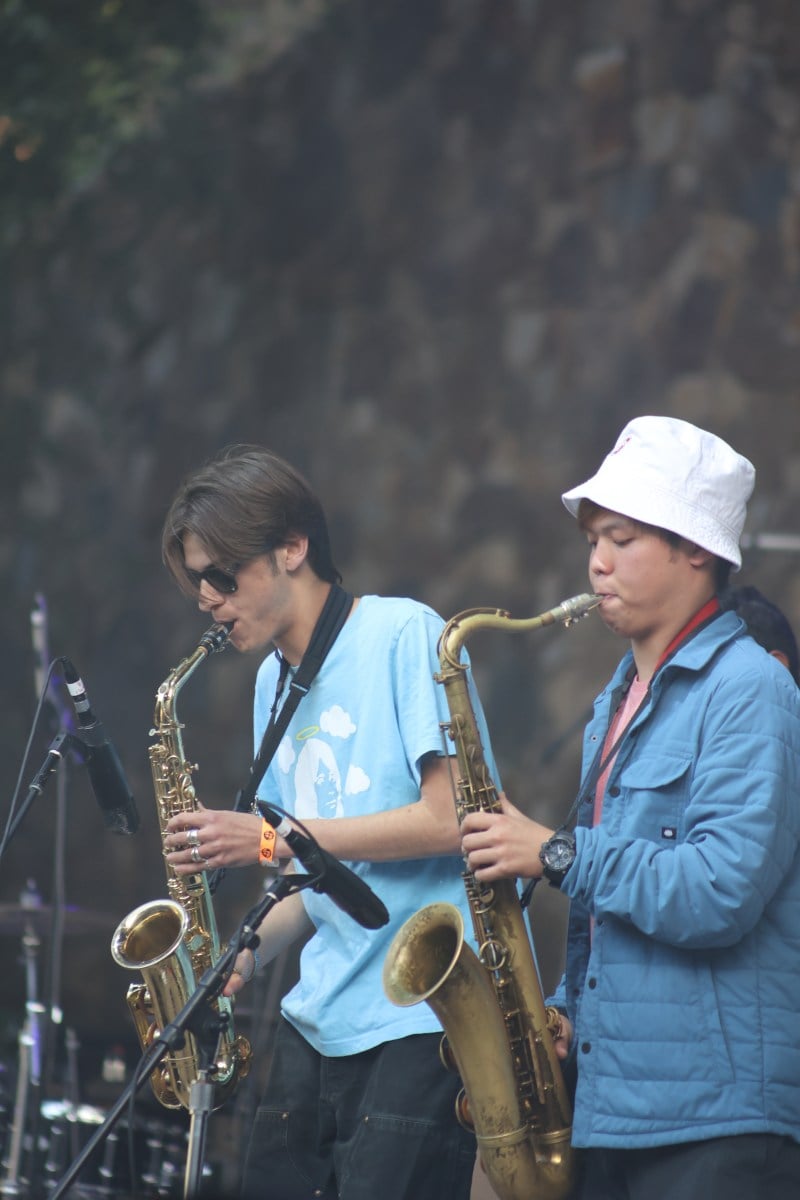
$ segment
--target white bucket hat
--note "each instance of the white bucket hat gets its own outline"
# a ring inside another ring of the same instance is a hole
[[[680,535],[740,568],[741,558],[739,543],[746,515],[746,505],[755,484],[755,469],[750,461],[733,450],[724,440],[683,420],[658,416],[643,416],[630,421],[594,476],[561,496],[570,514],[577,516],[581,499],[587,499],[608,510]]]

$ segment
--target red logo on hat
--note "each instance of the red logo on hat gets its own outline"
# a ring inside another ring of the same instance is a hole
[[[618,454],[628,443],[632,441],[632,435],[628,435],[625,439],[618,444],[611,453],[612,456]]]

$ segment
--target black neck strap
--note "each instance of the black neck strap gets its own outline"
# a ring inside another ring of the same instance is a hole
[[[309,691],[311,684],[346,620],[353,604],[353,596],[334,583],[332,586],[314,629],[307,649],[290,685],[288,694],[277,716],[278,705],[289,673],[289,663],[280,655],[279,679],[269,721],[257,755],[252,765],[247,783],[236,795],[233,811],[242,812],[252,809],[257,789],[298,704]],[[211,892],[215,892],[225,875],[225,868],[218,868],[209,874],[208,883]]]
[[[302,698],[307,694],[314,679],[347,618],[353,603],[353,596],[345,591],[337,584],[333,584],[316,624],[304,656],[289,686],[288,693],[277,717],[276,711],[289,670],[286,660],[281,657],[278,685],[270,719],[246,784],[237,794],[235,811],[246,811],[252,807],[257,789],[294,712]]]

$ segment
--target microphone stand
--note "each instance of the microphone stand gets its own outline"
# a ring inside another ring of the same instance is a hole
[[[258,947],[259,938],[255,930],[275,904],[286,897],[318,883],[317,875],[286,874],[278,877],[273,885],[246,916],[234,938],[215,964],[205,971],[188,1001],[145,1052],[133,1076],[100,1125],[50,1194],[47,1200],[59,1200],[74,1181],[93,1152],[106,1138],[134,1096],[168,1052],[179,1049],[184,1043],[186,1031],[192,1032],[204,1047],[202,1072],[190,1087],[190,1134],[183,1195],[185,1200],[192,1200],[199,1195],[208,1122],[213,1096],[213,1086],[208,1077],[212,1056],[208,1051],[208,1035],[215,1032],[215,1045],[220,1031],[220,1019],[208,1012],[208,1006],[221,992],[231,972],[237,955],[242,949]]]
[[[6,1169],[0,1188],[1,1195],[16,1195],[22,1190],[29,1190],[31,1197],[38,1193],[38,1174],[41,1164],[37,1151],[41,1112],[41,1098],[47,1096],[53,1053],[53,1021],[60,1018],[60,1007],[57,1001],[58,970],[54,967],[51,980],[50,1005],[42,1004],[38,996],[36,960],[40,942],[32,927],[24,933],[23,942],[26,982],[26,1018],[19,1037],[18,1078],[12,1130],[11,1152],[3,1165]],[[75,740],[71,733],[61,730],[52,740],[40,767],[30,784],[26,797],[7,829],[3,842],[4,851],[20,827],[34,799],[42,793],[47,782],[65,760],[65,754]],[[60,936],[62,929],[58,917],[58,905],[53,905],[51,962],[60,962]],[[57,829],[61,829],[66,801],[62,771],[59,775]],[[28,1171],[23,1170],[23,1159],[28,1155]],[[56,837],[56,854],[62,848]]]
[[[67,761],[66,754],[72,750],[83,763],[92,749],[81,737],[63,728],[51,741],[42,764],[30,783],[25,797],[11,821],[3,843],[3,853],[21,825],[33,801],[42,794],[45,785],[62,761]]]

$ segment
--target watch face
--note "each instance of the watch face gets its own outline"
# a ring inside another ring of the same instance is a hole
[[[547,865],[551,870],[560,871],[566,871],[574,860],[575,849],[571,839],[559,837],[550,840],[547,845],[545,851]]]
[[[555,833],[542,847],[540,851],[540,858],[546,875],[552,884],[559,886],[574,861],[575,855],[575,841],[572,833]]]

